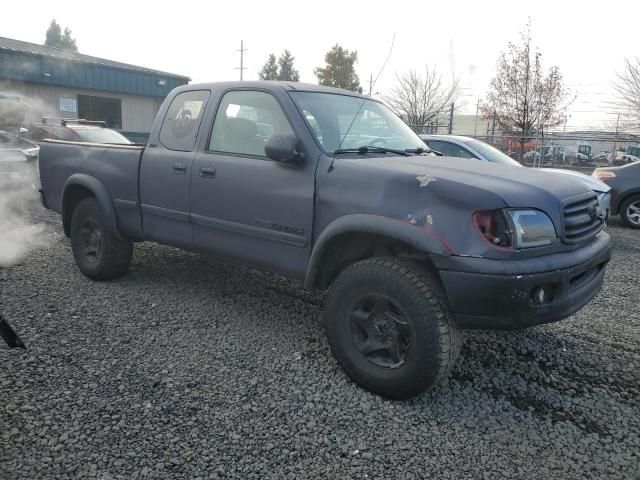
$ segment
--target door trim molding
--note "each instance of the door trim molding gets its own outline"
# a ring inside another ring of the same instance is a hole
[[[214,228],[240,234],[249,235],[301,248],[307,247],[307,239],[301,236],[279,231],[269,230],[264,228],[205,216],[193,214],[191,214],[191,222],[198,225]]]
[[[174,210],[162,207],[154,206],[146,204],[141,204],[141,208],[144,213],[187,223],[189,222],[189,214],[186,212]]]

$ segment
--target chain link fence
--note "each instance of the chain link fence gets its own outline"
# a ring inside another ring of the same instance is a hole
[[[524,137],[503,133],[489,121],[457,121],[455,116],[452,124],[449,117],[440,116],[430,123],[418,126],[409,125],[416,133],[444,135],[448,134],[468,136],[488,143],[526,166],[562,168],[590,171],[597,167],[610,166],[620,166],[640,160],[640,134],[600,131],[555,131],[542,134],[534,134]]]

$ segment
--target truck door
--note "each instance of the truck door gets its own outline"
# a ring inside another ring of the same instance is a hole
[[[160,126],[159,134],[150,140],[149,144],[143,155],[140,170],[140,194],[143,230],[149,239],[184,248],[192,248],[192,228],[189,219],[189,186],[196,142],[203,114],[210,94],[208,90],[184,91],[176,95],[168,108]]]
[[[253,90],[231,90],[224,94],[218,107],[206,144],[196,156],[191,176],[191,216],[195,248],[232,260],[303,278],[308,261],[313,221],[315,160],[308,158],[297,164],[288,164],[271,161],[264,153],[264,143],[271,134],[295,131],[280,103],[271,92]]]

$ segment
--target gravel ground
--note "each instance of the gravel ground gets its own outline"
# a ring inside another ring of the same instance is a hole
[[[0,479],[89,478],[385,479],[606,478],[640,478],[640,274],[640,235],[611,221],[615,251],[603,292],[578,314],[566,321],[521,332],[469,332],[453,378],[430,393],[410,402],[391,402],[356,388],[338,368],[329,351],[319,320],[322,297],[302,290],[300,285],[271,275],[219,263],[205,257],[154,244],[138,244],[130,273],[108,284],[88,281],[74,266],[68,240],[61,233],[58,216],[41,211],[37,215],[54,234],[49,246],[32,252],[19,264],[0,270],[0,311],[16,327],[29,350],[10,350],[0,345]]]

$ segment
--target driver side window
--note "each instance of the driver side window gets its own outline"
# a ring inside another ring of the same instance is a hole
[[[215,118],[211,134],[208,151],[222,152],[235,154],[265,157],[264,143],[272,134],[291,134],[293,131],[282,109],[276,99],[267,92],[242,90],[227,92],[222,99]]]

